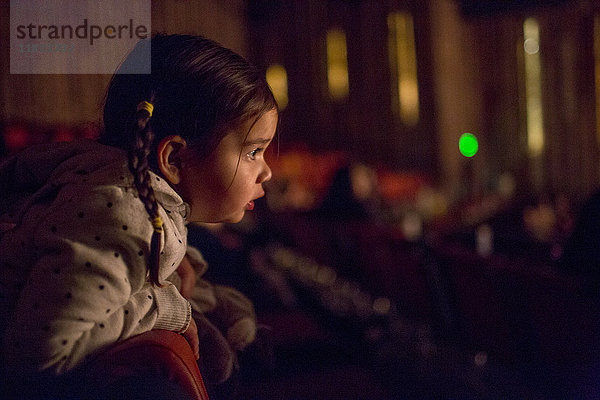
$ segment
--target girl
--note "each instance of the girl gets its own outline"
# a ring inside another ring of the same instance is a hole
[[[183,334],[197,355],[199,338],[189,302],[168,279],[182,263],[183,272],[189,272],[190,263],[183,258],[186,253],[186,226],[188,222],[238,222],[254,205],[253,201],[264,194],[262,186],[272,175],[262,155],[276,131],[278,115],[275,99],[261,74],[238,55],[202,37],[178,35],[158,35],[139,44],[122,66],[124,71],[140,60],[139,54],[151,46],[151,75],[117,73],[110,84],[104,108],[104,129],[99,142],[81,141],[32,148],[5,161],[0,168],[0,250],[0,329],[4,329],[3,356],[11,374],[25,376],[42,372],[59,375],[71,370],[112,344],[153,329],[166,329]],[[200,307],[214,305],[215,295],[199,292],[194,304]],[[188,274],[182,273],[181,287],[194,298]],[[239,336],[241,342],[253,339]]]

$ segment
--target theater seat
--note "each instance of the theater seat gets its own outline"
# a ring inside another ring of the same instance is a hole
[[[165,398],[203,400],[209,400],[206,388],[192,351],[184,337],[171,331],[161,330],[154,330],[134,337],[116,345],[89,363],[84,372],[86,385],[89,389],[97,392],[97,398],[111,398],[114,394],[122,398],[125,391],[136,391],[136,396],[140,395],[140,389],[146,387],[152,394],[152,398]]]

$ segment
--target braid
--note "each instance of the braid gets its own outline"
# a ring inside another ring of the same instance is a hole
[[[129,150],[129,168],[133,175],[135,184],[139,197],[142,202],[154,225],[156,220],[160,221],[157,203],[153,189],[151,185],[151,180],[149,172],[149,157],[154,139],[154,134],[150,128],[149,123],[152,109],[150,104],[150,108],[138,107],[136,114],[136,122],[133,127],[133,140]],[[160,241],[162,230],[162,222],[161,224],[155,227],[151,242],[149,265],[149,278],[152,283],[160,286],[159,277]]]

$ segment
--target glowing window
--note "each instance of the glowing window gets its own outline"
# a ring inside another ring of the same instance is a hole
[[[392,80],[392,100],[393,108],[404,124],[409,126],[413,126],[417,124],[419,119],[419,91],[417,77],[417,64],[414,35],[413,17],[408,13],[404,12],[394,12],[388,15],[388,48]]]
[[[342,100],[348,97],[349,89],[349,84],[346,41],[346,36],[343,30],[339,28],[333,28],[328,31],[326,36],[327,52],[327,72],[329,93],[334,100]]]
[[[288,82],[286,69],[281,65],[277,64],[273,64],[267,69],[266,74],[266,79],[271,89],[276,100],[280,110],[285,109],[288,103]]]
[[[533,18],[529,18],[524,21],[523,27],[524,37],[523,45],[525,72],[527,131],[528,147],[530,156],[535,157],[539,156],[542,152],[544,147],[544,133],[542,103],[541,74],[539,23]]]

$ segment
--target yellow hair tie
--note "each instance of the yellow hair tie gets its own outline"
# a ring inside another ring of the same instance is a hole
[[[139,103],[137,107],[137,111],[144,110],[145,110],[149,113],[149,117],[151,117],[153,112],[153,108],[154,108],[152,104],[146,101],[143,101]]]
[[[163,226],[163,222],[161,218],[158,216],[153,219],[152,220],[152,224],[155,232],[159,232],[159,233],[163,231],[162,226]]]

